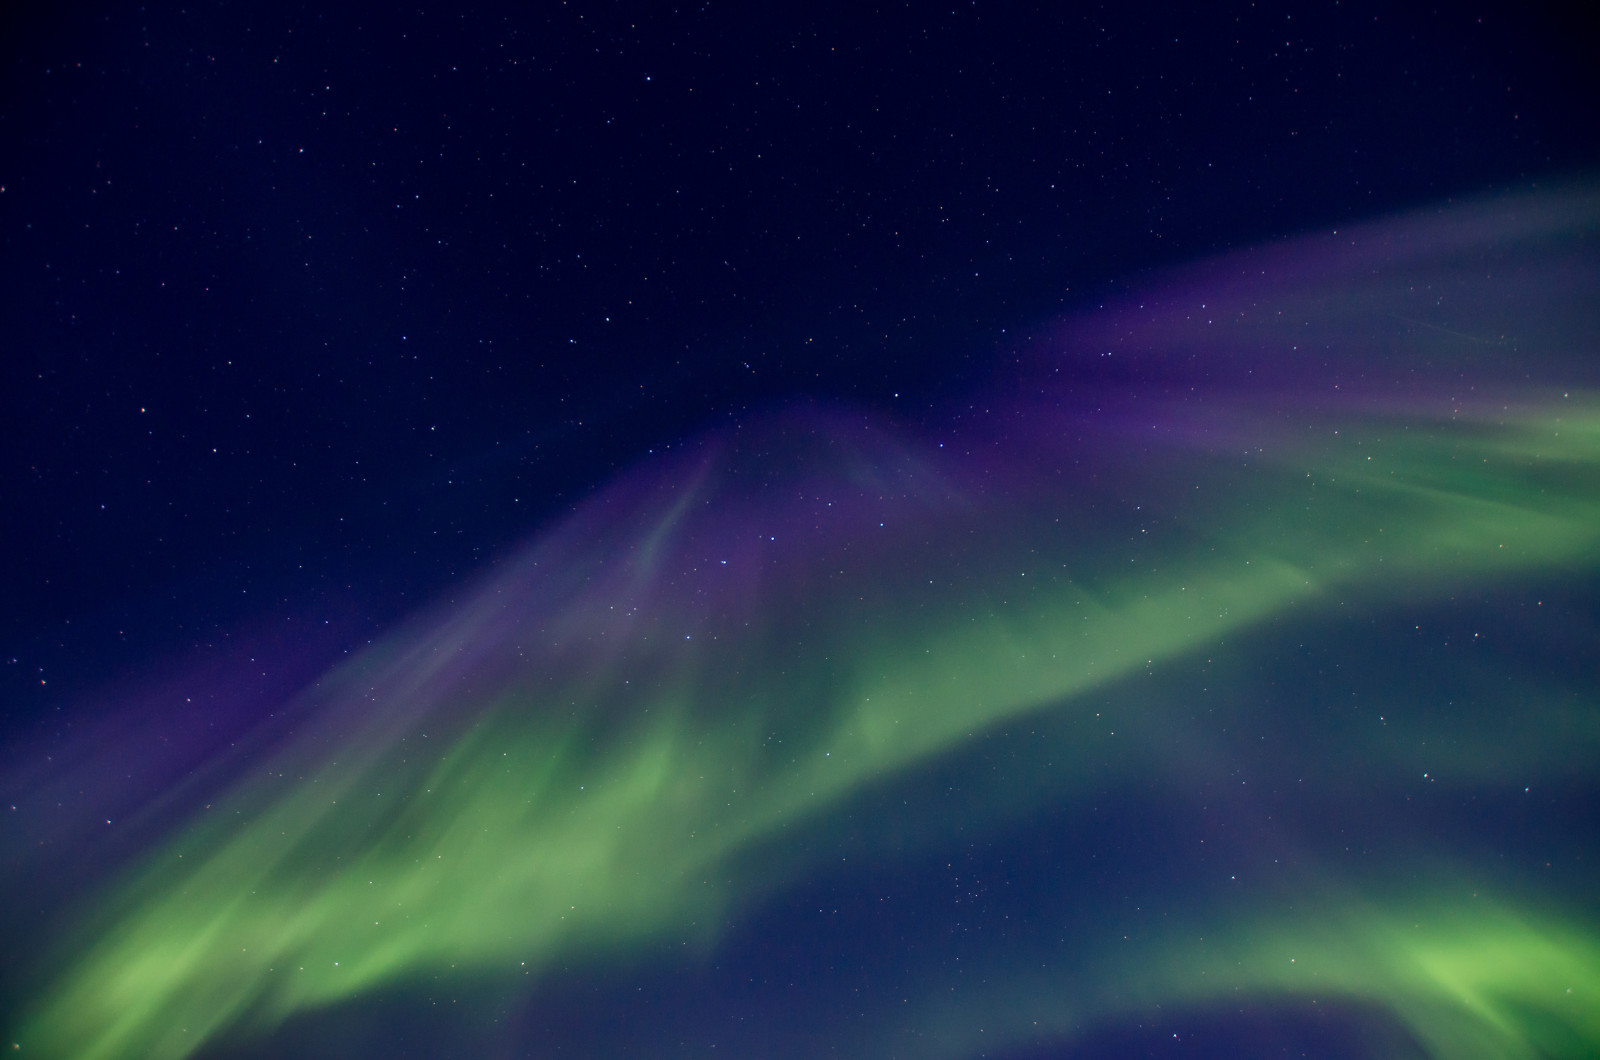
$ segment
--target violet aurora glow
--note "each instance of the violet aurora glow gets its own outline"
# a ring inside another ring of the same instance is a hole
[[[868,895],[875,873],[901,881],[978,844],[1051,836],[1048,868],[1017,863],[965,903],[931,904],[868,960],[893,983],[817,1014],[698,1032],[645,1044],[650,1030],[560,1030],[592,1055],[680,1055],[719,1041],[736,1055],[1037,1056],[1124,1021],[1263,1003],[1343,1005],[1398,1054],[1456,1058],[1590,1056],[1600,1052],[1600,952],[1593,819],[1600,760],[1592,591],[1600,562],[1600,393],[1595,389],[1598,195],[1579,187],[1444,208],[1304,237],[1184,269],[1026,337],[1020,367],[980,396],[911,424],[838,407],[780,409],[644,462],[499,564],[496,573],[311,685],[290,708],[296,722],[222,761],[231,786],[68,917],[8,1038],[25,1057],[173,1057],[262,1046],[307,1020],[442,980],[501,999],[496,1055],[546,1055],[544,1001],[575,975],[663,981],[751,950],[750,926],[818,885]],[[776,981],[836,955],[825,935],[809,951],[764,957]],[[1159,867],[1143,875],[1096,876],[1132,844]],[[1559,606],[1569,649],[1528,658]],[[1147,825],[1094,830],[1098,816],[1137,804]]]

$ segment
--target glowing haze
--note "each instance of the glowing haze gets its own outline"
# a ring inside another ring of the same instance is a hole
[[[890,998],[874,999],[829,1042],[845,1055],[967,1056],[1068,1041],[1141,1013],[1301,999],[1367,1011],[1403,1048],[1438,1057],[1590,1056],[1600,1045],[1600,935],[1588,876],[1510,857],[1498,838],[1422,816],[1566,791],[1590,807],[1600,752],[1600,705],[1582,675],[1521,665],[1513,615],[1442,662],[1416,614],[1498,608],[1527,586],[1592,584],[1600,554],[1600,394],[1594,389],[1596,195],[1581,189],[1422,213],[1212,261],[1031,333],[1015,376],[916,425],[848,409],[798,406],[711,433],[669,457],[649,459],[502,562],[497,573],[304,690],[293,726],[224,761],[237,780],[70,917],[11,1036],[26,1056],[180,1056],[275,1035],[298,1018],[446,975],[535,999],[573,967],[673,969],[713,960],[748,917],[858,860],[890,868],[977,838],[1084,823],[1118,802],[1213,824],[1215,833],[1141,833],[1164,867],[1154,880],[1093,888],[1092,849],[1058,851],[1020,926],[968,951],[959,995],[923,949],[883,959],[905,970]],[[1595,836],[1554,819],[1552,845],[1593,862]],[[523,1026],[521,1047],[540,1056],[539,1034]]]

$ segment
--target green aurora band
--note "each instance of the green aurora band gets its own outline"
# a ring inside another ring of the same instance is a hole
[[[1400,401],[1352,397],[1340,404],[1237,391],[1199,404],[1154,397],[1117,422],[1176,424],[1168,441],[1069,446],[1057,418],[1000,447],[1003,465],[1038,467],[1003,483],[882,426],[789,419],[751,439],[718,435],[669,467],[644,467],[471,592],[320,681],[295,707],[296,726],[231,759],[239,781],[76,915],[12,1038],[29,1057],[174,1057],[271,1034],[289,1019],[448,972],[528,991],[572,962],[695,960],[715,951],[724,924],[822,866],[895,842],[927,849],[952,822],[946,809],[913,805],[930,769],[957,761],[985,734],[1037,729],[1043,750],[956,814],[979,829],[1084,798],[1091,783],[1163,786],[1226,772],[1227,749],[1197,729],[1187,673],[1214,660],[1217,673],[1276,622],[1336,622],[1351,609],[1389,613],[1476,587],[1594,575],[1600,559],[1600,394],[1534,375],[1515,386],[1417,382]],[[1384,1009],[1427,1055],[1442,1057],[1590,1056],[1600,1050],[1600,930],[1592,900],[1491,867],[1492,854],[1442,842],[1360,864],[1333,859],[1305,840],[1293,879],[1205,892],[1132,939],[1116,916],[1079,933],[1068,964],[1022,942],[991,958],[983,980],[954,1005],[934,985],[851,1033],[855,1055],[905,1055],[896,1026],[917,1023],[916,1055],[953,1056],[1069,1037],[1098,1020],[1250,996],[1349,999]],[[1594,778],[1600,759],[1600,708],[1594,688],[1520,684],[1487,706],[1404,733],[1404,710],[1298,719],[1331,791],[1499,790]],[[1568,222],[1521,236],[1544,261],[1594,238],[1593,196],[1551,208]],[[905,817],[848,839],[845,816],[874,800],[906,805]],[[1418,356],[1469,345],[1434,327],[1399,326]],[[1061,486],[1049,460],[1097,469]],[[761,478],[774,451],[799,472]],[[1423,268],[1414,264],[1383,278],[1399,291]],[[1366,297],[1339,312],[1370,317],[1376,304]]]

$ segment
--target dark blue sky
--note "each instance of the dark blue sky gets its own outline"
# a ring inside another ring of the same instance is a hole
[[[0,364],[3,709],[7,726],[53,720],[73,698],[153,659],[203,655],[251,615],[291,613],[357,642],[523,536],[639,455],[753,410],[797,400],[854,403],[922,422],[1005,364],[1018,332],[1160,265],[1407,206],[1585,172],[1600,158],[1591,105],[1599,97],[1592,27],[1554,6],[1366,4],[1028,5],[807,5],[779,15],[745,5],[410,5],[76,5],[71,13],[10,11],[0,40],[0,286],[6,334]]]

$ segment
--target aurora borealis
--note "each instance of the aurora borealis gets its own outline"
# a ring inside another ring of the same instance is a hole
[[[1179,1043],[1247,1004],[1272,1034],[1319,1005],[1370,1056],[1581,1057],[1600,1047],[1595,797],[1600,768],[1594,610],[1600,553],[1600,419],[1594,302],[1600,197],[1580,185],[1409,214],[1228,255],[1145,282],[1087,313],[1031,324],[1025,352],[933,426],[812,402],[758,414],[632,467],[498,564],[302,691],[275,722],[212,763],[230,782],[62,920],[9,1034],[24,1056],[221,1056],[384,1041],[387,998],[469,998],[442,1021],[479,1055],[670,1055],[1033,1056],[1149,1026]],[[672,991],[739,967],[723,1021],[684,1014]],[[665,999],[622,1018],[599,1018],[628,992]]]

